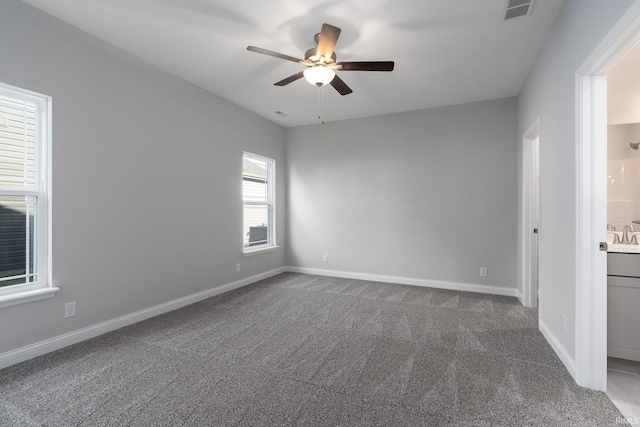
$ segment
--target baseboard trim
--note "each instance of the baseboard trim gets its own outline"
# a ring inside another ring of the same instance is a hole
[[[568,371],[571,376],[575,379],[576,377],[576,368],[575,361],[569,354],[564,347],[556,337],[542,320],[539,320],[539,329],[547,341],[558,356]]]
[[[607,356],[623,359],[636,361],[640,361],[640,351],[628,349],[613,347],[609,346]]]
[[[233,290],[282,273],[287,270],[283,267],[272,270],[213,288],[132,313],[58,336],[7,352],[0,354],[0,369],[22,362],[106,333],[189,305],[228,291]]]
[[[363,273],[320,269],[287,266],[285,271],[305,274],[363,280],[401,284],[442,289],[481,293],[517,297],[517,289],[513,288],[505,288],[482,285],[441,281],[392,276]]]
[[[297,267],[281,267],[272,270],[171,301],[61,335],[26,346],[0,354],[0,369],[43,355],[103,334],[186,306],[225,292],[230,291],[285,272],[289,272],[383,282],[453,290],[509,296],[518,296],[517,289],[494,287],[484,285],[439,281],[362,273]]]

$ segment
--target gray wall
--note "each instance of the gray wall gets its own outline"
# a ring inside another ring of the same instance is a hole
[[[571,357],[575,359],[575,256],[575,185],[576,163],[575,138],[576,114],[575,73],[633,2],[629,0],[604,1],[600,0],[568,0],[518,99],[518,134],[520,139],[538,117],[540,122],[541,221],[539,318]],[[562,315],[566,315],[568,320],[568,333],[564,334],[562,327]],[[518,153],[519,165],[523,162],[520,148]]]
[[[517,160],[517,102],[514,98],[500,100],[287,129],[287,262],[290,266],[438,281],[512,288],[516,286]],[[489,268],[489,277],[479,277],[479,268],[484,266]],[[322,263],[323,254],[329,255],[329,264]]]
[[[278,191],[282,201],[277,219],[279,243],[284,244],[284,129],[216,96],[177,79],[84,34],[16,0],[3,0],[0,16],[0,81],[53,97],[53,283],[62,289],[54,298],[0,309],[0,354],[65,333],[283,266],[286,249],[242,259],[242,217],[241,188],[242,150],[276,158]],[[64,302],[77,301],[77,318],[63,319]],[[242,273],[235,273],[235,263],[242,262]]]

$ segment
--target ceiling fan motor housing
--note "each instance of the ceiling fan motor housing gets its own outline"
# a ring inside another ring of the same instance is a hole
[[[305,52],[305,60],[309,60],[313,62],[319,61],[321,59],[316,57],[317,47],[312,47],[314,48],[311,48]],[[334,51],[331,56],[331,61],[326,61],[325,59],[325,63],[333,63],[337,62],[337,57]]]

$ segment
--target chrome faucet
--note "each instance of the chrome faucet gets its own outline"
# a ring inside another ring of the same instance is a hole
[[[623,231],[623,235],[622,244],[633,244],[637,245],[638,244],[637,239],[635,235],[630,239],[629,236],[630,231],[632,233],[636,231],[632,225],[625,225]]]
[[[616,228],[614,224],[612,223],[608,223],[607,226],[607,234],[609,234],[613,235],[613,239],[612,244],[621,244],[619,236],[616,232]]]
[[[613,233],[614,237],[612,244],[621,244],[621,242],[618,234],[617,233]]]

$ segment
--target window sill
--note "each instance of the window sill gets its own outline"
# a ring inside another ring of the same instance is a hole
[[[280,246],[268,246],[270,247],[256,249],[246,250],[243,251],[243,257],[246,257],[255,255],[263,253],[270,252],[277,250]]]
[[[0,296],[0,308],[21,304],[53,297],[60,289],[56,287],[48,287],[3,295]]]

